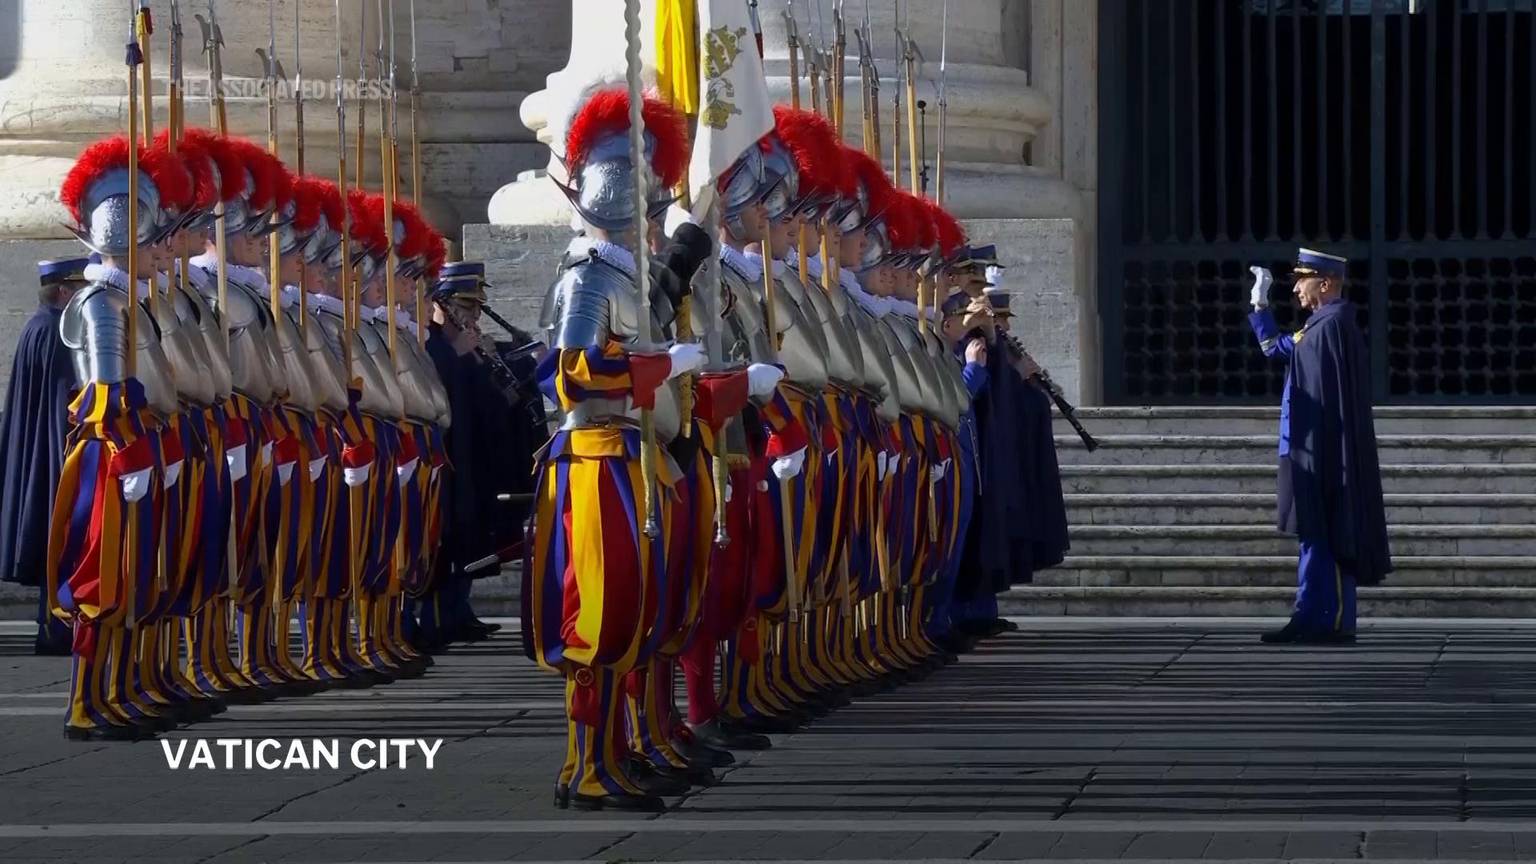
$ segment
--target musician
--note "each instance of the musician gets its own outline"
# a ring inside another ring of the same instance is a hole
[[[1356,321],[1356,308],[1345,296],[1346,258],[1301,248],[1294,266],[1292,291],[1300,306],[1311,313],[1303,329],[1293,334],[1281,334],[1269,308],[1267,294],[1273,278],[1265,268],[1255,266],[1250,324],[1265,354],[1288,362],[1279,433],[1278,528],[1297,536],[1300,546],[1297,596],[1291,618],[1283,628],[1262,635],[1264,643],[1353,644],[1355,637],[1357,584],[1376,585],[1392,570],[1370,398],[1369,357]]]
[[[992,337],[992,317],[968,290],[974,287],[977,251],[967,248],[964,260],[951,272],[951,283],[955,290],[943,303],[942,332],[961,367],[969,400],[957,431],[958,457],[955,461],[955,478],[960,484],[960,522],[956,528],[953,586],[946,613],[949,632],[940,637],[940,644],[956,653],[966,653],[975,644],[975,626],[997,620],[997,592],[981,585],[974,564],[975,541],[980,533],[973,520],[986,472],[977,424],[977,404],[985,398],[988,381],[988,344]],[[989,485],[986,501],[990,507],[996,495],[1008,495],[1008,489],[994,493]]]
[[[436,651],[455,641],[476,641],[494,632],[477,620],[469,601],[474,578],[498,571],[497,539],[494,515],[497,510],[496,466],[503,440],[499,435],[506,397],[492,375],[479,324],[486,295],[483,263],[455,262],[444,265],[431,289],[433,311],[426,348],[446,391],[449,407],[456,420],[444,436],[450,467],[440,500],[444,530],[436,562],[433,586],[420,605],[419,624],[424,647]]]
[[[13,359],[4,413],[0,420],[0,527],[0,580],[38,589],[37,629],[33,652],[39,655],[68,655],[70,648],[70,631],[66,623],[50,614],[45,579],[47,564],[49,518],[66,449],[69,401],[75,378],[69,351],[60,339],[59,322],[64,308],[75,292],[85,284],[83,273],[89,259],[81,257],[38,262],[39,307],[22,329]]]
[[[1061,564],[1069,545],[1065,504],[1055,446],[1051,399],[1038,378],[1040,367],[1011,335],[1012,315],[1001,268],[991,268],[986,279],[994,285],[984,290],[993,300],[998,336],[990,351],[992,391],[1000,415],[1008,425],[997,431],[997,446],[1014,448],[1017,458],[1011,467],[1003,457],[1005,476],[1014,478],[1022,493],[1012,520],[1004,531],[1003,558],[989,562],[989,568],[1001,567],[1008,585],[1031,582],[1034,573]],[[1016,629],[1012,623],[998,618],[986,629],[998,631]]]

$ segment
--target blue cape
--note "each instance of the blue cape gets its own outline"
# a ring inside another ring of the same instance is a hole
[[[1297,340],[1290,362],[1290,455],[1282,470],[1278,499],[1279,527],[1309,542],[1325,542],[1336,559],[1351,569],[1360,585],[1378,584],[1391,569],[1382,487],[1370,398],[1370,363],[1365,341],[1356,324],[1356,307],[1346,300],[1325,305],[1311,316]]]
[[[68,405],[75,378],[70,356],[59,335],[60,309],[41,307],[25,325],[18,340],[4,412],[0,422],[0,580],[31,586],[41,585],[46,573],[50,518],[62,466],[68,428]]]

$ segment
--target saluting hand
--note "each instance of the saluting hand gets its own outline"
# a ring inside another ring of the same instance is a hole
[[[1273,282],[1273,278],[1269,270],[1261,266],[1250,266],[1250,272],[1255,276],[1255,282],[1252,288],[1250,301],[1254,310],[1258,311],[1268,307],[1268,292]]]

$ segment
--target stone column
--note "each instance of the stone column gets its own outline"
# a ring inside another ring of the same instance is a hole
[[[455,237],[463,214],[473,214],[496,188],[486,179],[507,165],[539,165],[544,153],[517,121],[516,107],[567,50],[563,37],[571,6],[562,0],[520,0],[516,3],[418,1],[417,40],[421,85],[419,124],[427,211],[444,231]],[[122,64],[129,31],[127,4],[117,0],[72,0],[66,3],[12,3],[0,8],[0,31],[11,30],[14,39],[0,39],[0,209],[0,239],[67,236],[58,224],[66,216],[56,202],[58,184],[84,143],[126,129],[126,67]],[[334,96],[337,27],[332,2],[300,2],[299,48],[306,85],[306,170],[328,176],[335,173],[337,136]],[[268,108],[255,85],[264,72],[254,49],[267,47],[269,10],[263,1],[217,3],[225,43],[223,54],[231,131],[265,141]],[[206,3],[182,2],[185,74],[190,90],[187,106],[188,125],[207,125],[207,66],[195,13],[207,17]],[[341,5],[343,73],[350,80],[358,76],[359,25],[366,14],[369,75],[379,76],[377,4],[372,0],[346,0]],[[164,124],[170,18],[167,0],[153,0],[156,29],[151,52],[158,129]],[[276,52],[291,81],[299,69],[294,53],[294,0],[276,0]],[[410,16],[408,0],[393,0],[399,87],[410,85]],[[368,105],[366,178],[377,189],[379,167],[378,104]],[[409,194],[410,122],[408,93],[401,91],[398,108],[405,193]],[[290,101],[278,110],[282,152],[291,165],[294,154],[294,109]],[[357,103],[348,109],[349,160],[356,132]]]

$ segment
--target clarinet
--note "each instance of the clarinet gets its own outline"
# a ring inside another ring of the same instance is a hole
[[[516,374],[507,364],[498,351],[487,349],[482,340],[477,340],[472,347],[472,351],[487,367],[496,385],[512,406],[520,404],[523,399],[520,380]],[[470,326],[453,306],[445,303],[437,305],[455,326],[462,332],[470,332]],[[533,351],[526,347],[517,349],[519,355],[526,351],[530,355]]]
[[[1076,407],[1067,400],[1063,392],[1050,376],[1049,372],[1042,367],[1029,378],[1036,382],[1048,393],[1060,412],[1064,416],[1083,442],[1088,453],[1094,452],[1100,445],[1086,429],[1077,416]],[[1022,347],[1011,334],[1001,334],[1011,349],[1020,357],[1024,354]]]

